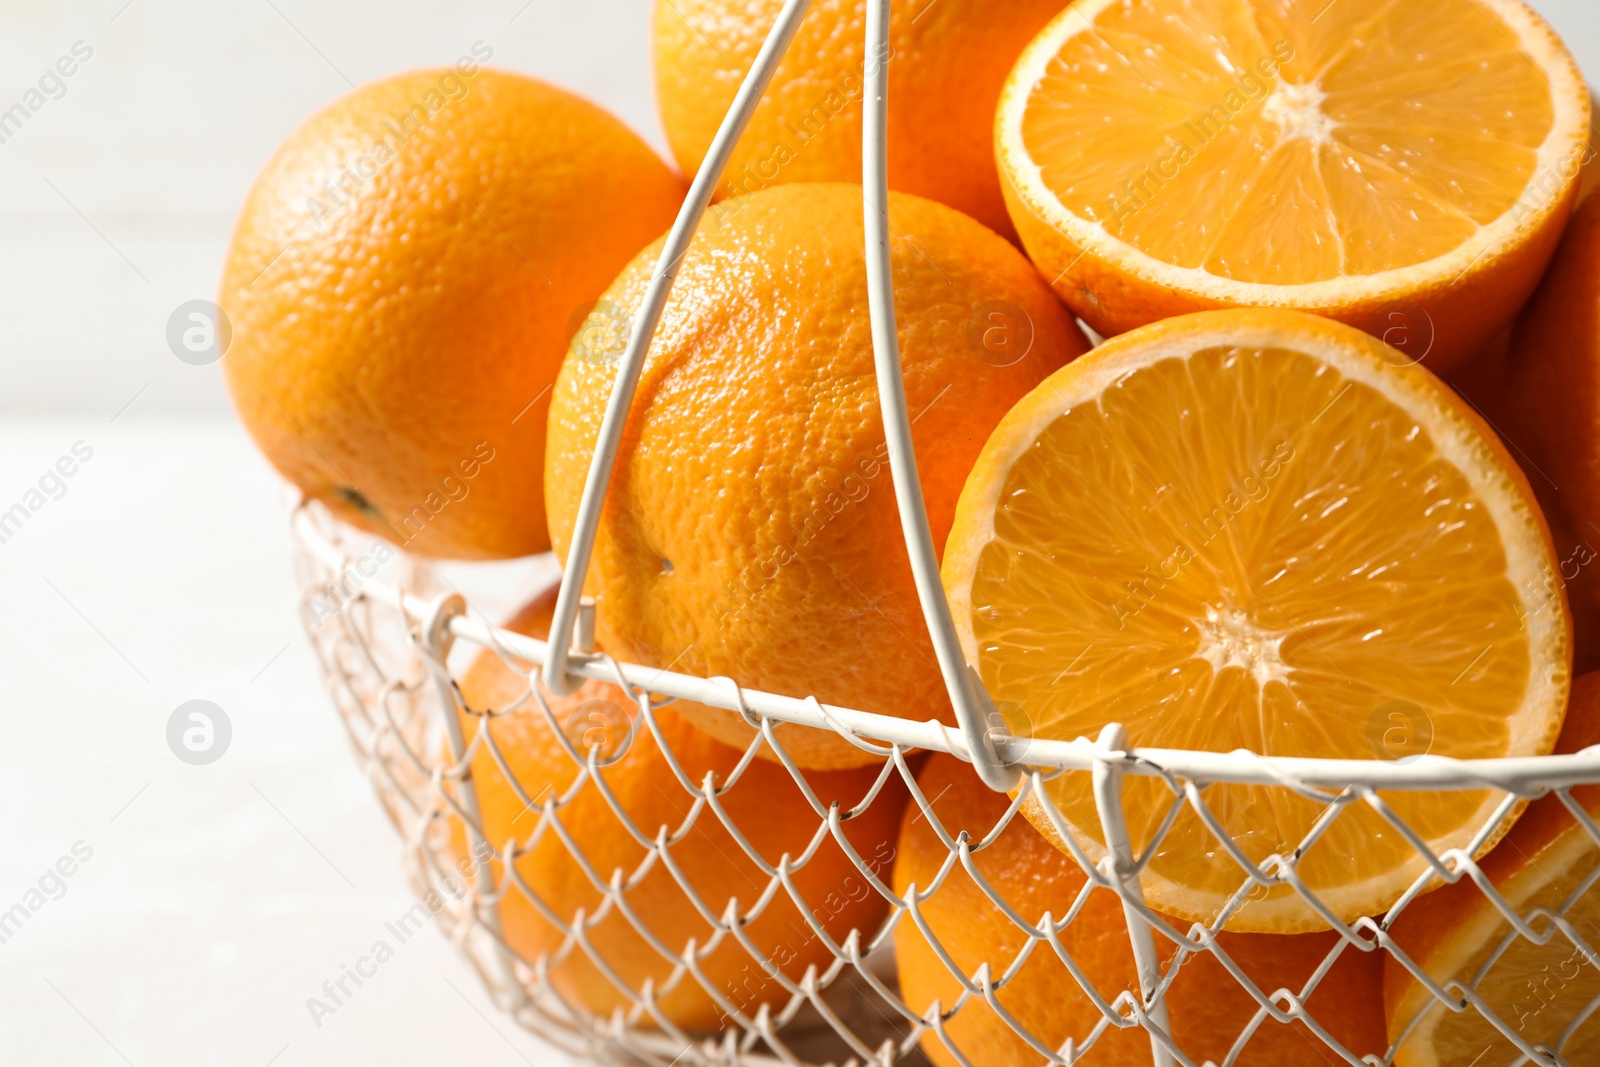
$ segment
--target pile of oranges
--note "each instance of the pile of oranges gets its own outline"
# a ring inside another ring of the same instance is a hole
[[[1600,538],[1600,198],[1586,200],[1590,94],[1563,43],[1522,0],[1074,0],[895,0],[886,56],[865,49],[865,0],[817,0],[733,153],[650,342],[586,576],[600,648],[619,659],[892,716],[953,722],[901,535],[874,375],[860,183],[862,96],[869,65],[888,63],[890,257],[904,381],[926,508],[965,659],[1013,734],[1067,741],[1120,722],[1135,746],[1345,759],[1535,756],[1600,742],[1600,662],[1600,587],[1588,572]],[[242,421],[284,476],[343,520],[420,556],[480,561],[568,551],[599,428],[666,232],[780,6],[779,0],[677,0],[654,13],[655,73],[674,170],[613,116],[559,88],[468,60],[364,85],[312,117],[280,147],[247,197],[224,269],[220,300],[234,327],[223,370]],[[757,1019],[851,954],[892,942],[902,1003],[935,1063],[1150,1063],[1145,1032],[1106,1022],[1107,1005],[1139,985],[1121,901],[1072,857],[1107,857],[1088,774],[1064,772],[1008,800],[951,756],[911,754],[907,774],[837,734],[788,723],[767,743],[744,716],[683,700],[642,713],[639,695],[593,680],[569,697],[544,692],[535,667],[488,651],[460,682],[461,712],[508,944],[568,1006],[630,1025],[709,1031]],[[1158,936],[1172,1040],[1195,1062],[1286,1065],[1320,1045],[1409,1066],[1510,1063],[1524,1046],[1549,1046],[1577,1064],[1600,1048],[1600,1021],[1571,1024],[1600,989],[1588,938],[1600,850],[1574,812],[1600,813],[1600,794],[1511,802],[1494,790],[1401,791],[1335,808],[1285,787],[1202,785],[1205,818],[1158,777],[1129,777],[1123,801],[1148,906],[1212,949],[1182,954]],[[1516,938],[1486,888],[1518,908],[1561,911],[1564,929],[1543,943]],[[1268,1015],[1246,984],[1303,1000],[1317,1027]],[[543,638],[554,606],[546,594],[504,625]],[[1443,889],[1417,846],[1477,868]],[[559,729],[599,707],[628,740]],[[1451,1012],[1429,988],[1473,988],[1474,1007]],[[1294,876],[1248,891],[1241,861]],[[1366,916],[1384,928],[1377,945],[1338,933]]]

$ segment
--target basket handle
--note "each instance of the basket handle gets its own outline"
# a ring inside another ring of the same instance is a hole
[[[622,435],[651,341],[680,265],[735,146],[810,5],[811,0],[786,0],[720,127],[665,240],[617,372],[582,493],[550,629],[543,672],[545,685],[559,696],[571,694],[583,679],[568,672],[572,638],[604,500],[615,466]]]
[[[903,534],[924,618],[955,715],[976,771],[990,788],[1004,792],[1017,785],[1020,770],[1001,761],[983,706],[989,703],[981,681],[965,662],[941,581],[914,450],[905,392],[894,303],[888,215],[887,124],[890,0],[867,0],[862,164],[866,266],[875,369],[892,477]]]
[[[869,305],[876,373],[892,478],[906,544],[920,603],[957,721],[976,770],[989,787],[1004,791],[1016,785],[1020,771],[1002,762],[982,709],[987,702],[981,683],[965,662],[941,583],[911,438],[895,319],[887,208],[887,70],[889,59],[889,0],[868,0],[863,135],[863,209]],[[582,493],[552,621],[544,670],[545,685],[558,694],[571,694],[582,681],[568,672],[573,635],[602,508],[643,364],[679,267],[735,146],[808,9],[811,0],[786,0],[716,135],[662,249],[618,369]]]

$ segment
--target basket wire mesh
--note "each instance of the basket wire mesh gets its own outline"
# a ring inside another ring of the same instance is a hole
[[[739,136],[810,3],[787,0],[736,97],[666,241],[618,372],[583,495],[547,641],[501,630],[477,617],[424,566],[402,557],[398,573],[372,577],[361,547],[315,503],[294,511],[302,618],[337,709],[378,797],[403,837],[413,887],[506,1011],[557,1047],[607,1063],[708,1064],[925,1063],[919,1044],[930,1037],[963,1067],[975,1063],[950,1031],[952,1020],[981,1006],[999,1016],[1041,1063],[1064,1065],[1087,1059],[1116,1030],[1142,1029],[1153,1065],[1234,1064],[1260,1029],[1298,1024],[1328,1062],[1383,1064],[1430,1011],[1478,1012],[1518,1053],[1510,1062],[1580,1066],[1563,1049],[1600,1005],[1599,997],[1572,1014],[1554,1045],[1533,1043],[1474,987],[1518,939],[1542,946],[1563,937],[1583,962],[1600,969],[1596,948],[1566,915],[1600,876],[1598,867],[1559,906],[1518,911],[1472,859],[1527,799],[1553,792],[1598,848],[1600,831],[1570,787],[1600,781],[1600,753],[1499,760],[1344,761],[1131,748],[1122,726],[1108,725],[1096,740],[1051,741],[1008,734],[984,714],[987,698],[956,642],[921,497],[901,376],[888,257],[886,145],[889,0],[868,0],[863,168],[869,296],[878,383],[892,473],[913,573],[959,726],[899,719],[615,660],[593,648],[592,606],[582,600],[583,581],[636,382],[675,273]],[[635,729],[649,731],[674,772],[690,813],[680,826],[634,827],[646,855],[636,870],[595,870],[561,822],[562,810],[584,791],[600,795],[622,825],[630,822],[608,787],[601,751],[566,740],[550,703],[587,679],[612,682],[638,704]],[[1145,903],[1139,876],[1163,836],[1134,851],[1121,800],[1128,775],[1160,779],[1172,796],[1163,832],[1191,811],[1214,841],[1218,862],[1237,867],[1238,888],[1212,921],[1180,929]],[[1344,923],[1299,876],[1296,862],[1352,806],[1368,806],[1418,852],[1422,872],[1385,917]],[[450,652],[457,641],[497,652],[527,683],[521,704],[544,719],[579,771],[573,787],[542,802],[520,790],[494,738],[481,709],[466,708]],[[1382,1053],[1346,1048],[1306,1004],[1345,953],[1384,954],[1428,990],[1428,1003]],[[1254,893],[1287,886],[1337,934],[1330,950],[1297,988],[1266,988],[1255,983],[1218,937],[1229,917]],[[1504,920],[1507,929],[1475,973],[1438,983],[1391,938],[1389,929],[1427,890],[1469,878]],[[1064,914],[1023,915],[987,878],[980,860],[1016,820],[1025,802],[1038,804],[1088,881]],[[816,819],[810,845],[800,855],[764,858],[720,803],[757,757],[778,760],[792,776]],[[1175,1040],[1166,1000],[1183,969],[1201,956],[1211,959],[1247,992],[1255,1011],[1221,1059],[1198,1058]],[[846,832],[848,823],[902,787],[947,853],[932,882],[895,893],[881,864],[864,858]],[[1207,790],[1223,782],[1288,792],[1321,805],[1321,815],[1295,849],[1253,863],[1208,804]],[[759,731],[730,773],[695,781],[677,763],[658,720],[660,709],[679,698],[738,712]],[[963,968],[924,914],[924,905],[959,869],[1023,939],[1015,954]],[[1096,1009],[1096,1023],[1059,1044],[1029,1030],[1000,996],[1034,954],[1053,955]],[[774,731],[779,722],[829,730],[884,760],[870,791],[852,808],[816,794]],[[882,924],[841,937],[821,923],[793,877],[826,841],[837,845],[888,910]],[[719,824],[768,879],[751,900],[704,900],[674,863],[674,849],[701,819]],[[972,765],[989,788],[1015,793],[988,832],[947,828],[917,781],[918,752],[944,752]],[[1137,977],[1124,988],[1098,987],[1061,940],[1092,891],[1117,894]],[[1482,789],[1501,797],[1468,846],[1435,853],[1384,797],[1397,791]],[[563,914],[518,876],[516,861],[545,837],[559,838],[604,899],[592,913]],[[703,943],[672,944],[631,909],[629,892],[657,865],[667,870],[713,932]],[[796,979],[744,935],[744,925],[786,896],[829,956]],[[891,937],[903,925],[913,925],[958,985],[954,1000],[916,1008],[901,998],[892,961]],[[535,827],[504,842],[487,839],[471,768],[486,751],[537,817]],[[634,987],[612,967],[587,934],[615,912],[663,959],[664,977]],[[737,942],[782,994],[750,1010],[704,974],[700,964],[725,941]],[[1105,847],[1097,857],[1082,849],[1043,784],[1061,774],[1089,774]],[[620,992],[627,1006],[596,1015],[555,988],[551,969],[581,955]],[[503,933],[502,905],[515,893],[563,931],[559,948],[528,959]],[[658,1002],[681,983],[698,983],[721,1009],[719,1031],[689,1033]]]

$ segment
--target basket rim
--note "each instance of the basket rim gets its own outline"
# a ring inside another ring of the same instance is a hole
[[[1265,756],[1242,748],[1228,752],[1136,747],[1112,750],[1092,739],[1050,740],[1023,737],[997,730],[990,733],[997,753],[1005,763],[1048,776],[1052,772],[1093,770],[1098,764],[1115,763],[1127,774],[1182,779],[1204,784],[1289,785],[1366,793],[1377,790],[1426,791],[1491,788],[1526,797],[1583,784],[1600,784],[1600,744],[1575,754],[1465,759],[1430,754],[1395,760]],[[571,674],[771,720],[838,732],[858,740],[947,753],[970,764],[975,759],[960,728],[934,720],[914,720],[822,703],[812,696],[798,697],[741,687],[730,677],[707,678],[618,660],[606,654],[573,653],[568,661]],[[493,626],[462,611],[447,617],[448,634],[486,648],[497,647],[537,665],[545,663],[548,642]],[[322,506],[304,498],[295,505],[290,527],[299,546],[331,571],[343,571],[352,561],[324,530],[336,521]],[[438,617],[439,603],[408,592],[378,576],[363,577],[359,595],[382,602],[416,621]],[[325,518],[320,525],[312,508]]]

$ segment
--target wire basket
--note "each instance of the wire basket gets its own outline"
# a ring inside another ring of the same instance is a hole
[[[951,1031],[963,1012],[992,1011],[1041,1064],[1098,1063],[1096,1048],[1138,1036],[1137,1061],[1158,1065],[1249,1062],[1246,1047],[1263,1028],[1294,1026],[1326,1062],[1388,1064],[1395,1050],[1349,1049],[1306,1005],[1346,954],[1386,957],[1411,972],[1431,995],[1427,1010],[1479,1012],[1518,1052],[1510,1062],[1577,1065],[1562,1051],[1600,999],[1572,1012],[1555,1047],[1533,1044],[1474,990],[1477,978],[1518,937],[1542,944],[1559,934],[1574,945],[1574,957],[1600,969],[1600,952],[1563,916],[1600,875],[1598,870],[1560,907],[1519,911],[1497,892],[1472,857],[1528,799],[1554,791],[1600,846],[1600,831],[1568,793],[1572,785],[1600,782],[1600,750],[1572,756],[1466,761],[1430,756],[1404,760],[1341,761],[1130,748],[1122,728],[1111,724],[1096,740],[1048,741],[1011,735],[984,714],[984,694],[963,659],[942,592],[919,485],[901,376],[888,262],[886,125],[888,0],[868,0],[863,168],[869,293],[877,372],[890,464],[912,566],[958,727],[895,718],[614,660],[593,650],[593,614],[580,596],[604,498],[644,356],[681,260],[735,143],[810,2],[787,0],[721,128],[666,241],[618,372],[583,496],[547,642],[500,630],[468,613],[465,602],[424,564],[401,556],[394,576],[371,567],[371,547],[311,503],[294,511],[303,621],[355,750],[405,843],[409,874],[419,897],[474,965],[497,1002],[527,1028],[569,1052],[616,1064],[925,1063],[921,1043],[931,1036],[956,1064],[974,1061]],[[560,733],[548,699],[590,679],[613,682],[638,703],[637,730],[650,732],[675,771],[689,815],[680,825],[633,827],[645,857],[634,870],[597,870],[562,827],[561,812],[583,793],[596,794],[625,825],[597,748],[567,744],[577,783],[562,796],[528,802],[537,824],[505,841],[487,840],[471,767],[487,748],[510,778],[490,731],[462,726],[484,711],[463,704],[457,641],[528,664],[525,703]],[[1173,794],[1165,831],[1185,812],[1215,838],[1218,863],[1237,867],[1238,887],[1212,923],[1179,928],[1145,904],[1139,874],[1162,837],[1135,855],[1121,799],[1127,776],[1160,779]],[[1299,857],[1351,806],[1370,808],[1417,849],[1419,875],[1386,916],[1343,923],[1296,874]],[[1470,877],[1511,927],[1475,977],[1437,984],[1397,946],[1387,931],[1428,889]],[[1252,893],[1294,892],[1333,928],[1326,954],[1295,988],[1260,987],[1218,939],[1228,916]],[[983,875],[980,861],[1026,804],[1037,803],[1060,831],[1087,882],[1065,914],[1023,915]],[[760,754],[787,767],[816,817],[812,845],[796,856],[762,857],[719,803]],[[1256,865],[1228,835],[1208,803],[1208,790],[1228,783],[1281,791],[1320,805],[1322,813],[1299,846]],[[846,829],[877,805],[904,804],[904,793],[948,854],[931,883],[895,893],[881,865],[854,849]],[[679,768],[657,718],[677,698],[741,713],[759,732],[730,773],[695,781]],[[960,869],[1014,929],[1020,949],[976,966],[958,963],[927,922],[922,907]],[[1168,999],[1181,971],[1203,959],[1250,998],[1254,1008],[1226,1050],[1185,1048],[1168,1015]],[[866,796],[848,809],[812,792],[773,728],[786,722],[834,732],[885,760]],[[1034,1033],[1007,1008],[1003,992],[1035,954],[1054,957],[1095,1007],[1094,1022],[1065,1040]],[[793,878],[825,843],[838,846],[887,910],[882,922],[841,936],[821,922]],[[985,833],[947,829],[916,780],[920,752],[946,752],[972,765],[987,786],[1015,794]],[[719,824],[766,879],[741,900],[703,900],[674,863],[674,852],[699,820]],[[1468,846],[1434,853],[1385,797],[1418,791],[1487,790],[1500,800]],[[1128,942],[1135,973],[1118,989],[1095,984],[1062,943],[1091,891],[1119,897],[1116,933]],[[537,841],[559,838],[604,901],[592,914],[556,914],[513,872]],[[827,958],[795,977],[740,938],[745,925],[784,898],[805,918]],[[673,944],[640,920],[629,898],[657,865],[668,871],[712,932],[702,943]],[[913,924],[952,978],[952,998],[913,1008],[899,995],[892,949],[896,928]],[[586,935],[614,911],[661,957],[665,977],[635,987],[611,970]],[[1077,848],[1042,784],[1059,774],[1088,775],[1105,847],[1097,857]],[[756,1007],[737,1002],[701,972],[703,961],[725,941],[738,941],[779,992]],[[621,995],[621,1007],[592,1014],[551,982],[552,968],[585,956]],[[517,894],[565,934],[559,948],[529,958],[504,934],[503,911]],[[683,983],[699,983],[721,1008],[717,1030],[688,1032],[661,1010],[661,999]]]

